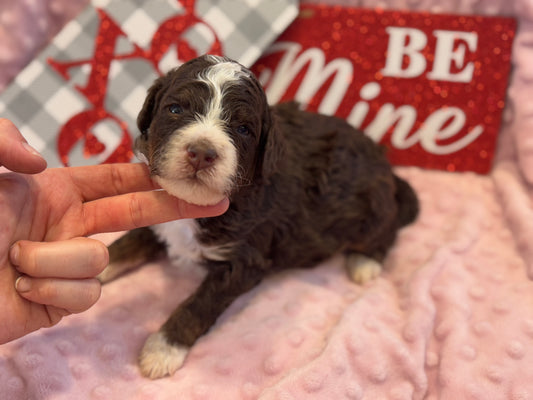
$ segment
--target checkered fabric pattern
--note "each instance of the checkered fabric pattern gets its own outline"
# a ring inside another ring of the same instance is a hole
[[[38,58],[31,62],[0,95],[0,115],[13,121],[32,145],[47,159],[49,166],[62,166],[57,149],[57,136],[61,128],[71,117],[92,107],[87,100],[75,87],[86,87],[91,68],[88,62],[68,70],[68,79],[64,79],[47,63],[48,59],[64,62],[92,59],[95,48],[95,40],[100,24],[97,8],[102,9],[116,22],[127,36],[119,38],[116,44],[115,55],[132,53],[135,44],[143,49],[148,48],[154,34],[162,22],[172,16],[187,12],[179,0],[93,0],[92,4],[74,20],[67,24]],[[298,0],[196,0],[195,12],[211,29],[204,24],[197,24],[181,34],[200,54],[208,51],[214,39],[213,30],[221,43],[223,53],[249,67],[290,23],[298,14]],[[144,59],[112,60],[105,99],[105,109],[125,123],[130,134],[136,136],[135,120],[145,98],[147,89],[157,76],[154,67]],[[86,158],[82,140],[69,153],[69,165],[89,165],[103,162],[121,141],[122,129],[115,121],[107,120],[93,126],[91,133],[106,147],[102,153]],[[171,48],[161,60],[158,66],[162,72],[178,65],[176,49]]]

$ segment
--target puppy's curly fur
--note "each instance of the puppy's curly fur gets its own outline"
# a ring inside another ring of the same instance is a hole
[[[297,104],[289,103],[269,107],[262,88],[250,71],[229,59],[205,56],[189,62],[156,81],[150,91],[138,119],[141,135],[136,144],[137,148],[146,158],[155,179],[168,191],[181,197],[180,185],[196,185],[202,188],[183,192],[188,201],[200,203],[209,195],[209,204],[229,195],[231,202],[228,212],[219,217],[177,222],[172,226],[143,228],[131,232],[110,246],[111,262],[101,279],[108,280],[123,271],[172,249],[174,242],[192,234],[195,242],[187,248],[194,249],[192,258],[206,267],[207,275],[197,291],[175,310],[159,332],[150,337],[141,356],[141,367],[146,376],[157,377],[172,373],[181,365],[189,347],[214,324],[217,318],[235,298],[258,284],[265,276],[285,268],[308,268],[337,253],[345,253],[353,277],[363,281],[367,275],[357,275],[361,255],[372,259],[369,277],[379,271],[379,264],[394,241],[399,228],[413,221],[419,211],[415,193],[406,182],[394,175],[381,147],[341,119],[302,111]]]

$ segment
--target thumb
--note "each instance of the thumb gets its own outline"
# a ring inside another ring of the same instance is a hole
[[[46,162],[42,156],[34,149],[30,146],[14,124],[10,120],[0,118],[0,165],[14,172],[33,174],[43,171],[46,167]]]

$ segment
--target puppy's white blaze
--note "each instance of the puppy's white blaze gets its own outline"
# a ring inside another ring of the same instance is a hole
[[[140,368],[143,375],[152,379],[162,378],[167,375],[172,375],[175,371],[181,367],[188,353],[189,348],[185,346],[173,345],[169,344],[161,332],[156,332],[149,336],[140,354],[139,361]]]
[[[227,62],[227,58],[226,60],[223,56],[211,55],[213,54],[207,54],[206,57],[207,59],[211,60],[213,64],[215,64],[223,62]]]
[[[237,170],[237,150],[230,137],[218,126],[204,122],[195,122],[181,130],[174,132],[169,142],[165,156],[159,167],[161,172],[154,178],[159,185],[169,193],[190,203],[201,205],[211,205],[216,204],[225,198],[231,189]],[[187,147],[198,142],[209,142],[217,154],[217,158],[211,167],[195,172],[188,162]]]
[[[217,63],[210,67],[203,73],[199,75],[198,79],[202,82],[206,83],[211,89],[212,93],[212,97],[209,103],[204,117],[206,121],[217,124],[222,118],[222,100],[224,92],[224,88],[231,83],[237,82],[241,78],[249,75],[241,69],[243,68],[237,63],[217,60],[216,57],[213,57]]]

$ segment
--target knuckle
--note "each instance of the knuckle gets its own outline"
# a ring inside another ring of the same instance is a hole
[[[111,179],[111,183],[112,183],[115,194],[121,193],[122,189],[124,186],[124,178],[119,169],[114,167],[112,164],[109,164]]]
[[[132,224],[134,228],[138,228],[143,226],[143,208],[140,200],[137,194],[132,193],[130,199],[130,217]]]
[[[83,229],[86,235],[96,233],[97,219],[97,217],[94,212],[91,213],[85,205],[82,209],[82,217]]]
[[[81,294],[83,301],[77,309],[71,310],[73,312],[80,312],[84,311],[88,309],[96,303],[100,297],[101,293],[101,285],[99,281],[95,279],[88,279],[83,286],[83,290]]]

